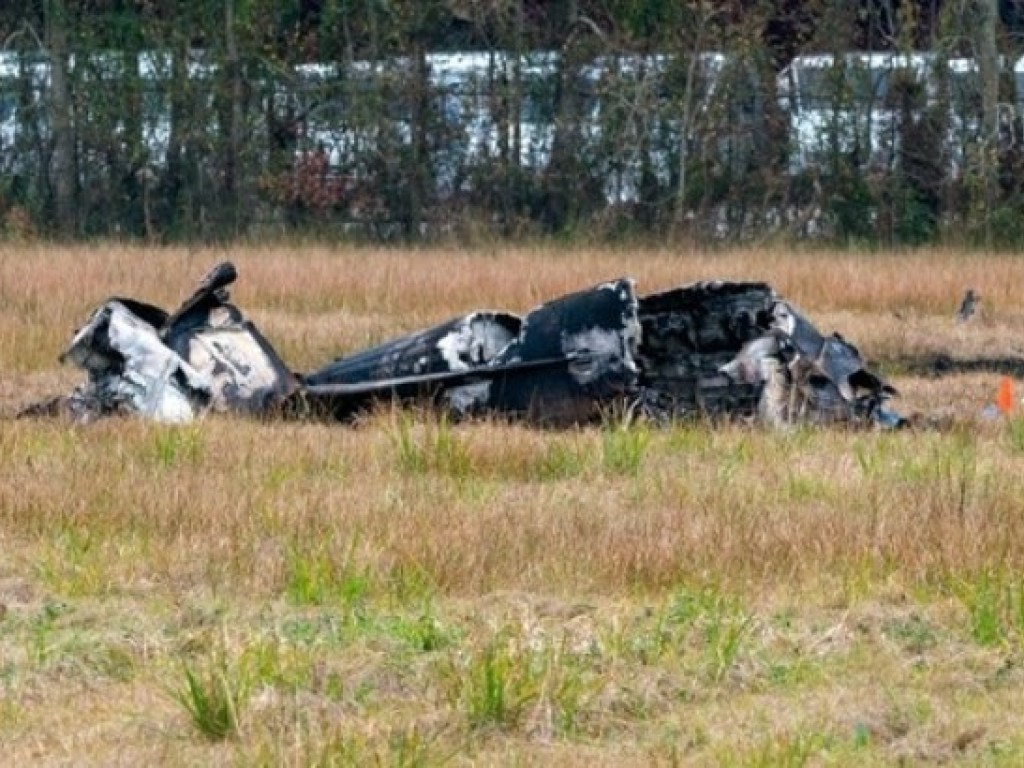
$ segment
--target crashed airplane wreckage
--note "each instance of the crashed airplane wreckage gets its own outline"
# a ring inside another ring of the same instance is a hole
[[[837,335],[825,336],[765,283],[702,282],[638,298],[632,279],[619,279],[545,303],[523,316],[483,310],[336,360],[306,375],[293,374],[258,330],[230,301],[227,288],[238,275],[228,261],[213,269],[174,314],[133,299],[111,298],[94,311],[60,358],[86,370],[89,380],[69,395],[25,408],[23,416],[65,413],[84,423],[109,414],[133,413],[162,422],[187,422],[209,411],[345,420],[382,402],[433,402],[460,418],[477,414],[502,414],[552,426],[583,423],[617,410],[665,421],[697,415],[753,417],[777,426],[800,422],[900,425],[903,420],[885,407],[894,390],[866,368],[856,348]]]

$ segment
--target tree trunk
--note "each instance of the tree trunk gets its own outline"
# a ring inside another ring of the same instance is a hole
[[[170,119],[168,129],[168,139],[166,165],[159,187],[161,198],[157,208],[163,212],[157,218],[172,232],[179,235],[188,228],[190,216],[184,205],[183,196],[188,190],[186,183],[186,162],[189,155],[186,125],[193,125],[193,119],[188,108],[189,84],[187,71],[189,46],[186,40],[182,39],[171,46],[172,53],[170,79],[167,89],[167,96]]]
[[[502,200],[502,215],[506,237],[514,233],[516,213],[516,201],[519,196],[518,191],[522,176],[520,172],[521,161],[523,153],[522,140],[523,103],[524,97],[522,65],[524,53],[523,39],[524,31],[524,12],[522,0],[517,0],[514,10],[513,33],[514,41],[511,74],[512,81],[508,100],[507,119],[511,128],[511,137],[508,160],[505,166]],[[505,127],[501,127],[504,136]]]
[[[62,0],[51,0],[48,9],[48,40],[52,65],[51,72],[51,97],[54,145],[50,174],[50,179],[54,195],[57,234],[62,237],[72,237],[77,229],[75,199],[74,141],[73,108],[68,80],[68,66],[67,11]]]
[[[997,0],[974,0],[974,9],[976,21],[975,39],[981,82],[982,110],[981,182],[983,193],[981,216],[984,221],[984,238],[986,243],[990,242],[989,216],[994,202],[997,170],[996,156],[998,145],[998,101],[999,61],[996,43],[996,25],[998,17]]]
[[[695,102],[697,85],[701,64],[700,57],[705,47],[705,36],[714,11],[701,3],[694,8],[693,27],[689,32],[693,37],[681,39],[679,51],[688,57],[685,90],[680,107],[680,119],[681,125],[679,141],[678,170],[678,187],[676,191],[674,218],[676,227],[681,231],[686,226],[687,212],[686,203],[688,179],[689,148],[698,106]]]
[[[574,50],[578,7],[576,0],[567,0],[562,4],[564,32],[558,75],[558,84],[554,132],[545,185],[545,208],[542,217],[550,231],[557,232],[564,230],[575,219],[580,207],[578,181],[575,177],[574,160],[579,133],[578,128],[578,103],[576,88],[579,67]]]
[[[234,8],[235,0],[225,0],[225,20],[226,50],[229,78],[229,111],[228,144],[224,160],[223,203],[228,219],[228,224],[234,234],[238,234],[239,226],[239,213],[243,208],[240,199],[240,160],[242,152],[243,132],[243,85],[240,59],[238,48],[235,13]]]
[[[998,127],[997,123],[999,68],[999,61],[996,43],[996,26],[998,15],[997,0],[975,0],[976,22],[975,36],[981,82],[984,135],[987,142],[993,140]]]
[[[430,185],[430,171],[428,167],[430,159],[428,142],[430,110],[430,72],[424,44],[418,39],[414,43],[414,92],[412,96],[412,113],[411,138],[412,166],[408,181],[408,204],[405,225],[405,235],[410,239],[420,237],[424,205]]]
[[[691,130],[693,106],[693,98],[696,79],[696,72],[699,61],[699,51],[692,51],[687,67],[687,77],[681,106],[678,163],[678,185],[676,193],[675,225],[681,232],[686,223],[687,172],[689,160],[689,135]]]
[[[522,61],[524,53],[523,39],[524,33],[524,15],[523,0],[517,0],[515,9],[514,30],[514,55],[512,73],[512,94],[510,112],[513,128],[512,139],[513,165],[518,169],[522,156],[522,134],[521,129],[523,114],[523,92]]]

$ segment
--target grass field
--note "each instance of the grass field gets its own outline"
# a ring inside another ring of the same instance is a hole
[[[80,377],[55,362],[74,328],[104,297],[131,296],[172,308],[215,261],[230,257],[241,272],[234,298],[297,370],[473,308],[527,309],[544,300],[624,273],[636,277],[641,293],[707,278],[767,279],[826,331],[840,330],[902,390],[895,407],[945,426],[894,433],[804,429],[782,434],[748,426],[600,427],[558,432],[487,422],[451,426],[431,413],[376,412],[354,427],[213,418],[179,429],[119,419],[82,428],[46,421],[0,421],[0,762],[5,764],[246,765],[861,765],[934,762],[1017,766],[1024,756],[1024,417],[990,422],[978,416],[996,392],[997,376],[985,372],[924,379],[907,375],[914,360],[942,354],[965,359],[1024,356],[1024,258],[939,251],[894,255],[749,250],[724,253],[536,248],[396,250],[277,246],[201,250],[5,245],[0,247],[0,409],[6,415],[35,398],[68,390]],[[952,314],[968,285],[984,297],[980,317],[955,327]]]

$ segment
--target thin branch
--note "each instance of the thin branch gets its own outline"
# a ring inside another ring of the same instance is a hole
[[[17,38],[27,33],[31,37],[33,38],[39,50],[46,51],[46,47],[32,25],[27,21],[23,21],[20,27],[10,34],[4,41],[0,49],[6,52]]]

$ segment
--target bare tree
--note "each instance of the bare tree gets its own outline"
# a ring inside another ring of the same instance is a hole
[[[696,104],[697,76],[700,65],[701,54],[707,44],[708,31],[714,12],[713,5],[702,0],[691,7],[693,26],[690,31],[692,39],[687,51],[689,55],[685,87],[680,106],[680,117],[681,127],[679,139],[678,166],[678,176],[679,180],[676,194],[674,218],[676,226],[681,228],[685,225],[687,188],[688,145],[693,131],[696,112]]]

